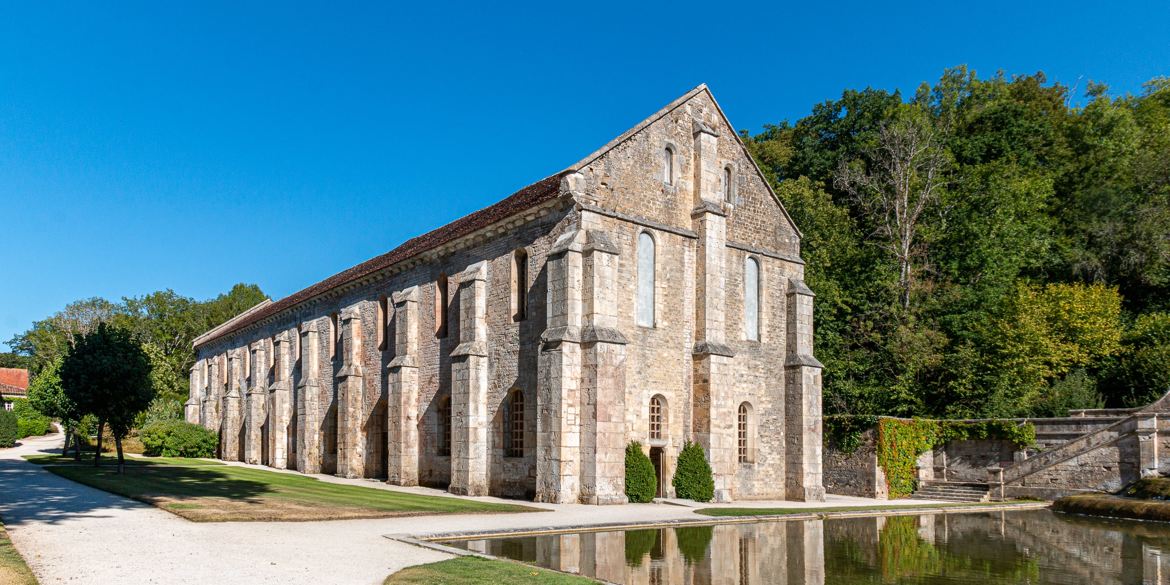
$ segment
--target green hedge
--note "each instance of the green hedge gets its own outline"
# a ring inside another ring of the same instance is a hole
[[[182,457],[214,457],[218,443],[218,437],[216,433],[201,426],[181,421],[170,420],[152,423],[140,430],[139,437],[144,447],[144,454],[151,456]]]
[[[679,456],[673,480],[673,484],[677,497],[688,499],[699,502],[710,502],[714,496],[714,484],[712,471],[702,447],[696,443],[688,441],[685,445]]]
[[[33,408],[27,399],[12,399],[13,408],[12,412],[17,416],[18,424],[18,438],[23,438],[33,436],[41,436],[49,433],[52,427],[50,418],[45,416]]]
[[[0,447],[13,447],[18,437],[18,420],[16,414],[2,407],[2,401],[0,401]]]
[[[634,441],[627,446],[625,456],[625,492],[630,503],[646,503],[652,501],[657,492],[657,479],[653,465],[649,458],[642,450],[641,443]]]

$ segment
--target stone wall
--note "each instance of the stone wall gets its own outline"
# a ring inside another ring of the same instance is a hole
[[[884,473],[878,463],[876,449],[876,428],[862,433],[857,448],[851,451],[845,450],[832,443],[826,445],[823,475],[824,487],[827,493],[881,499],[888,499],[888,487]]]

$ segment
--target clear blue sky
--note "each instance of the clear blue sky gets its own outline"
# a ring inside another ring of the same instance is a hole
[[[1107,82],[1119,93],[1139,91],[1141,82],[1170,72],[1170,10],[1165,2],[1015,2],[914,3],[780,2],[537,3],[523,7],[429,3],[262,2],[4,2],[0,16],[0,343],[71,301],[93,295],[116,299],[166,288],[197,298],[211,297],[238,282],[255,282],[276,299],[511,193],[515,189],[565,167],[690,88],[706,81],[737,127],[756,131],[765,124],[805,116],[814,104],[864,86],[908,90],[939,77],[945,67],[967,63],[981,74],[1045,72],[1054,80],[1084,88],[1089,79]]]

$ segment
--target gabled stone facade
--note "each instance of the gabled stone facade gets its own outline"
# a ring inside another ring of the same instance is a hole
[[[803,284],[798,232],[705,86],[699,86],[574,166],[501,201],[275,303],[267,301],[197,339],[187,418],[221,432],[221,457],[316,473],[387,478],[392,484],[442,486],[457,494],[523,497],[549,502],[624,503],[624,448],[639,440],[659,469],[662,495],[672,495],[673,464],[686,440],[702,444],[714,471],[718,499],[821,499],[821,367],[812,354],[812,292]]]

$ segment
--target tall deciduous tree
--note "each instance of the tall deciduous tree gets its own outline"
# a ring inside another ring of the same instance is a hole
[[[82,416],[76,404],[66,393],[62,385],[60,377],[61,359],[39,372],[31,381],[28,390],[28,402],[34,409],[48,417],[58,419],[64,431],[65,437],[64,453],[68,452],[72,439],[76,457],[80,457],[81,440],[77,433],[77,427]]]
[[[130,429],[137,414],[148,407],[155,395],[149,358],[138,342],[125,330],[101,323],[93,331],[75,337],[72,348],[63,360],[60,371],[61,382],[66,394],[77,406],[80,412],[94,415],[98,420],[98,446],[94,462],[95,466],[100,465],[102,428],[108,423],[116,443],[119,474],[124,471],[124,456],[121,441]]]

